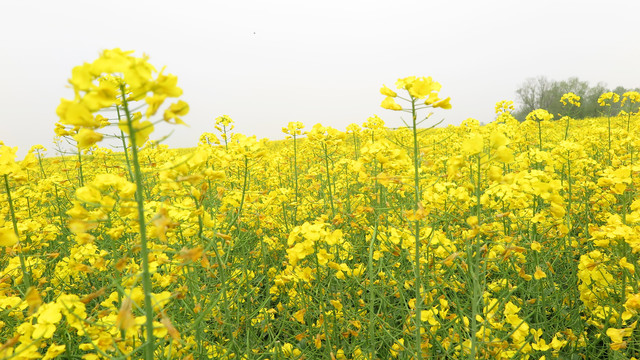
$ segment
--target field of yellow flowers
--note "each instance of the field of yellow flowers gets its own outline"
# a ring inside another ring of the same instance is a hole
[[[271,142],[235,133],[230,116],[217,117],[214,132],[203,134],[196,148],[172,149],[147,139],[159,123],[181,124],[188,110],[175,76],[156,71],[146,58],[116,49],[104,51],[97,60],[73,68],[70,81],[75,97],[59,105],[56,138],[76,145],[75,155],[49,156],[42,146],[33,146],[24,160],[15,161],[16,148],[0,146],[0,359],[453,359],[640,359],[640,331],[637,326],[640,303],[640,201],[637,197],[640,146],[639,93],[602,94],[602,108],[620,100],[628,111],[600,118],[573,120],[570,115],[581,99],[570,92],[561,99],[568,113],[554,115],[539,108],[520,123],[511,114],[513,102],[498,102],[495,120],[485,126],[470,118],[459,126],[435,127],[430,114],[450,109],[449,98],[439,98],[440,85],[430,78],[410,77],[397,80],[397,92],[383,85],[383,108],[406,113],[407,123],[387,127],[378,115],[342,131],[320,125],[287,124],[287,140]],[[105,137],[122,141],[121,153],[98,146]]]

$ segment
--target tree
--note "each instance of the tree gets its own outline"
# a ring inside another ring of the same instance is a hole
[[[516,91],[517,97],[521,106],[516,113],[516,115],[520,115],[524,114],[523,118],[530,112],[536,109],[545,107],[550,101],[548,92],[552,86],[550,82],[545,76],[540,76],[536,78],[528,78]]]
[[[562,105],[559,99],[566,93],[572,92],[581,97],[581,106],[573,116],[578,119],[586,117],[595,117],[603,114],[601,107],[597,103],[598,98],[604,93],[612,91],[621,96],[628,91],[639,91],[636,89],[626,89],[620,85],[613,90],[609,90],[606,83],[600,82],[591,87],[587,81],[582,81],[575,77],[571,77],[565,80],[559,81],[552,81],[543,76],[535,78],[529,78],[524,81],[516,91],[516,97],[519,105],[514,115],[518,120],[523,121],[528,113],[536,109],[545,109],[557,117],[564,114]],[[611,114],[617,114],[620,110],[620,104],[618,103],[611,108]]]

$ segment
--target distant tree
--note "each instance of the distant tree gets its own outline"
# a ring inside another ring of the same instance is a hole
[[[516,91],[517,96],[520,107],[516,113],[516,118],[522,121],[520,118],[524,119],[524,116],[535,109],[542,108],[546,105],[548,105],[549,100],[549,91],[551,88],[551,82],[544,76],[540,76],[536,78],[528,78]]]
[[[579,96],[584,101],[585,96],[589,89],[589,84],[585,81],[581,81],[576,77],[570,77],[569,79],[553,83],[552,99],[553,98],[552,104],[548,110],[557,117],[561,114],[565,115],[567,114],[562,114],[563,110],[562,104],[560,102],[560,98],[565,94],[571,92]],[[582,106],[576,110],[577,112],[573,115],[574,117],[581,118],[584,112]]]
[[[609,91],[605,83],[600,82],[593,87],[590,87],[585,95],[582,105],[583,110],[582,117],[593,117],[600,116],[602,111],[601,107],[597,103],[598,98],[604,93]]]
[[[597,103],[598,98],[604,93],[612,91],[621,96],[626,92],[631,91],[638,91],[638,89],[629,89],[619,86],[611,90],[607,87],[606,83],[600,82],[591,87],[587,81],[582,81],[575,77],[571,77],[565,80],[559,81],[553,81],[548,79],[544,76],[540,76],[535,78],[529,78],[524,81],[516,91],[517,102],[519,105],[514,115],[518,120],[523,121],[528,113],[536,109],[542,108],[548,111],[557,118],[563,111],[560,99],[564,93],[572,92],[581,97],[581,106],[573,116],[577,118],[592,117],[603,115],[603,110]],[[614,105],[611,110],[613,114],[617,114],[620,110],[620,103]]]

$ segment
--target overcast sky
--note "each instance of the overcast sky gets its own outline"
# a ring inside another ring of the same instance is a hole
[[[378,113],[390,127],[401,126],[400,114],[382,109],[379,90],[383,83],[394,89],[397,78],[409,76],[431,76],[442,84],[441,97],[451,96],[452,110],[437,113],[448,124],[458,124],[469,116],[484,122],[492,121],[495,102],[505,99],[515,100],[515,90],[526,78],[544,75],[556,81],[576,76],[593,84],[602,81],[611,86],[640,87],[640,1],[566,1],[562,0],[446,1],[255,0],[195,1],[2,1],[0,29],[0,103],[1,107],[0,138],[8,146],[18,146],[20,159],[31,145],[42,144],[54,155],[52,143],[56,108],[62,97],[73,98],[72,92],[66,85],[74,66],[93,61],[101,50],[117,47],[148,54],[153,65],[177,76],[191,110],[184,119],[191,127],[162,127],[151,136],[158,139],[171,130],[176,130],[166,143],[178,147],[194,147],[201,133],[213,131],[214,118],[226,114],[233,118],[238,132],[274,139],[282,138],[281,128],[291,121],[302,121],[309,129],[317,122],[343,130],[350,123],[362,124],[368,117]]]

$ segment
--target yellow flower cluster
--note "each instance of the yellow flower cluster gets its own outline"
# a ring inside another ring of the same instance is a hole
[[[123,98],[132,103],[143,99],[147,106],[145,115],[147,119],[155,114],[168,97],[179,97],[183,92],[177,85],[177,77],[170,74],[157,73],[156,69],[149,63],[146,56],[139,58],[132,55],[134,51],[123,51],[117,48],[103,51],[95,61],[74,67],[69,82],[73,89],[75,96],[73,100],[62,99],[56,111],[60,119],[56,127],[57,136],[73,135],[80,149],[87,149],[103,139],[103,135],[95,130],[108,126],[111,120],[100,114],[93,115],[104,109],[123,106]],[[115,119],[120,129],[129,136],[135,131],[135,141],[138,146],[144,144],[155,127],[151,121],[141,121],[142,113],[135,113],[130,123],[125,119]],[[172,104],[165,110],[163,118],[167,123],[184,124],[181,118],[189,112],[188,104],[181,100]],[[71,131],[65,128],[71,126]],[[129,108],[122,111],[128,112]]]
[[[430,77],[419,77],[412,76],[400,79],[396,83],[398,89],[402,90],[406,90],[409,94],[412,103],[419,99],[426,99],[423,104],[429,107],[437,108],[451,109],[450,98],[442,99],[438,98],[438,93],[441,89],[441,85]],[[396,103],[397,102],[393,99],[397,97],[396,93],[384,85],[380,90],[381,94],[386,96],[381,105],[383,108],[391,110],[403,110],[402,106]]]

